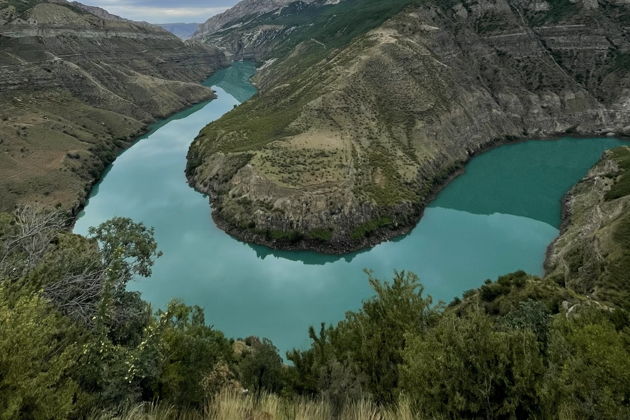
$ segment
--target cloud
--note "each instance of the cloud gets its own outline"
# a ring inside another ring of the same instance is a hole
[[[224,11],[237,2],[237,0],[119,0],[85,0],[81,2],[89,5],[101,7],[111,13],[128,19],[158,23],[194,22],[198,23],[202,23],[210,17]]]

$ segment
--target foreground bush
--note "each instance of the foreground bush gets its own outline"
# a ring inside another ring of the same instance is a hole
[[[311,347],[287,354],[292,365],[285,364],[270,340],[253,337],[234,341],[208,326],[201,309],[175,301],[156,313],[136,294],[125,290],[130,278],[150,274],[153,261],[160,256],[151,229],[126,219],[114,219],[92,230],[89,239],[63,231],[59,216],[31,208],[0,216],[0,418],[40,419],[81,418],[161,419],[166,418],[284,419],[529,418],[594,418],[609,419],[630,418],[630,315],[622,308],[608,306],[568,291],[559,285],[518,272],[487,283],[446,307],[432,302],[414,273],[399,272],[388,283],[367,275],[376,294],[339,323],[310,330]]]

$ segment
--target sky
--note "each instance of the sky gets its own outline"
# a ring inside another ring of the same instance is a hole
[[[152,23],[176,23],[180,22],[189,23],[189,22],[200,23],[204,22],[211,16],[222,12],[237,3],[238,0],[79,0],[80,2],[88,5],[101,7],[111,13],[131,20],[146,21]]]

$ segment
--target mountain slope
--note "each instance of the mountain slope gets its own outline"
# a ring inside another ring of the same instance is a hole
[[[0,200],[2,209],[11,209],[17,202],[34,201],[75,209],[80,207],[89,189],[109,162],[152,122],[186,106],[212,97],[212,91],[197,83],[225,63],[223,54],[213,48],[196,44],[185,45],[173,35],[162,29],[145,23],[131,22],[109,14],[104,10],[75,3],[13,0],[0,0],[0,151]]]
[[[342,48],[327,49],[319,39],[307,40],[257,75],[260,95],[204,129],[189,151],[188,175],[192,186],[212,196],[214,217],[224,229],[239,238],[276,247],[340,252],[361,248],[410,230],[433,192],[471,156],[499,142],[517,138],[534,138],[569,133],[581,134],[630,133],[629,38],[630,6],[613,1],[541,2],[473,0],[461,2],[424,2],[408,9]]]
[[[386,2],[375,0],[316,0],[304,1],[296,0],[284,1],[263,2],[269,7],[258,12],[248,6],[251,2],[240,2],[243,6],[241,13],[233,14],[229,11],[232,20],[222,21],[208,30],[199,32],[193,37],[207,44],[219,47],[235,60],[250,60],[261,61],[286,55],[299,43],[308,40],[313,40],[326,49],[335,48],[346,45],[352,38],[378,26],[406,6],[420,0],[390,0]]]
[[[194,37],[200,40],[221,30],[228,26],[237,25],[244,19],[253,19],[258,16],[284,7],[299,0],[243,0],[224,12],[211,17],[207,21],[200,25]],[[304,4],[321,1],[322,0],[300,0],[299,2]]]

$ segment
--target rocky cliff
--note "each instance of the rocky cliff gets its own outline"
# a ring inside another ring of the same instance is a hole
[[[546,262],[547,278],[580,294],[587,295],[598,301],[608,302],[626,308],[630,308],[630,295],[628,286],[630,279],[630,147],[623,147],[606,152],[604,156],[585,178],[570,191],[565,200],[565,208],[564,221],[561,234],[549,248]]]
[[[308,39],[256,76],[261,92],[257,97],[205,128],[189,151],[188,175],[192,186],[212,196],[215,219],[229,232],[239,238],[276,247],[342,252],[367,246],[408,230],[415,224],[432,192],[476,153],[497,143],[519,138],[535,138],[565,134],[630,133],[630,42],[629,38],[630,6],[622,1],[570,1],[473,0],[416,2],[383,24],[335,49],[319,38]]]
[[[197,83],[226,63],[224,55],[216,49],[198,44],[185,44],[163,29],[147,24],[128,21],[112,15],[101,9],[62,1],[0,0],[0,164],[0,207],[5,211],[21,201],[37,201],[76,210],[80,207],[89,189],[109,162],[152,122],[191,104],[212,98],[212,90]]]
[[[262,61],[267,59],[286,55],[301,41],[317,39],[325,48],[333,48],[346,44],[352,37],[376,26],[414,0],[390,0],[386,2],[373,0],[244,0],[231,9],[220,15],[213,17],[200,28],[193,38],[221,49],[234,60],[243,60]]]

